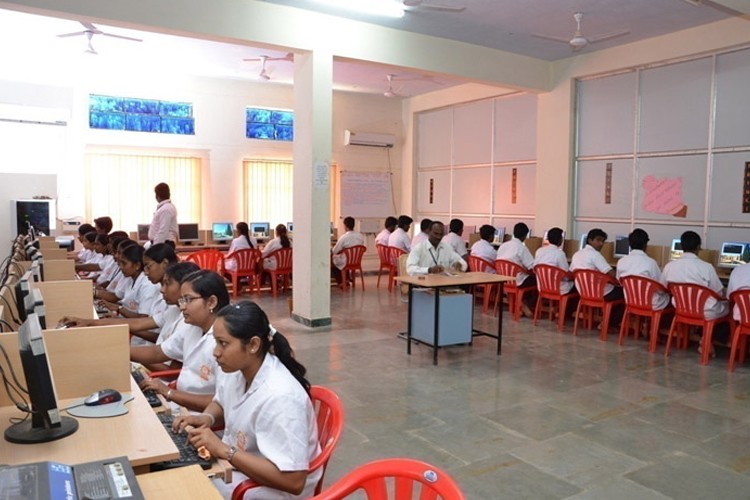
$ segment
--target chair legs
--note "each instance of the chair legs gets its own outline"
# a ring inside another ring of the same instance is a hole
[[[747,334],[742,333],[741,326],[738,324],[732,336],[731,347],[728,370],[730,372],[734,371],[735,360],[739,354],[739,360],[741,364],[745,362],[747,347]]]

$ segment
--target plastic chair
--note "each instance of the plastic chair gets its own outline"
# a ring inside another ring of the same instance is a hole
[[[572,291],[564,295],[560,291],[561,284],[565,278],[574,279],[572,274],[558,267],[544,264],[538,264],[533,267],[537,278],[538,297],[534,313],[534,318],[533,323],[536,327],[541,311],[543,300],[549,301],[549,317],[552,321],[553,315],[552,302],[558,303],[558,323],[557,327],[558,331],[562,332],[564,324],[568,303],[571,299],[575,299],[579,298],[579,293]]]
[[[274,258],[277,264],[276,268],[265,270],[270,276],[273,296],[276,297],[278,293],[277,286],[277,278],[281,277],[283,281],[282,290],[284,292],[288,291],[289,281],[292,271],[292,248],[281,248],[268,255],[267,259]]]
[[[312,498],[316,500],[339,500],[347,497],[353,493],[362,489],[368,500],[386,500],[390,499],[401,500],[411,499],[430,500],[440,499],[449,500],[462,500],[466,498],[455,481],[446,473],[433,465],[417,460],[405,458],[394,458],[370,462],[359,467],[350,472],[322,493]],[[388,487],[388,478],[393,478],[393,488]],[[389,496],[389,490],[393,490],[393,496]]]
[[[736,325],[733,333],[730,352],[728,370],[730,372],[734,371],[734,364],[739,350],[740,363],[744,363],[747,351],[747,336],[750,335],[750,289],[740,289],[732,293],[730,297],[730,302],[738,309],[740,316],[739,322]],[[734,310],[734,307],[729,309]]]
[[[219,251],[215,249],[205,249],[187,255],[184,260],[196,263],[200,268],[216,272],[223,275],[224,259],[224,255]]]
[[[494,270],[494,263],[488,261],[480,257],[472,255],[468,255],[468,266],[470,271],[475,272],[487,272],[488,268]],[[487,313],[491,301],[495,292],[496,286],[493,284],[483,284],[481,285],[475,285],[476,288],[482,291],[483,301],[483,313]]]
[[[378,254],[379,260],[378,278],[376,288],[379,288],[379,285],[382,271],[384,270],[388,273],[390,281],[391,269],[391,265],[388,258],[388,245],[377,244],[376,249]]]
[[[618,285],[617,280],[606,274],[596,270],[578,269],[573,272],[575,284],[580,296],[574,324],[574,336],[577,335],[578,322],[583,308],[587,310],[587,325],[590,329],[592,325],[592,314],[594,309],[602,309],[602,317],[600,333],[600,340],[606,341],[611,314],[614,306],[624,304],[624,299],[609,301],[604,300],[605,291],[606,284]]]
[[[389,275],[389,282],[388,289],[390,293],[393,288],[394,279],[399,273],[399,257],[408,253],[400,248],[388,246],[388,256],[389,264],[391,267]]]
[[[709,288],[704,286],[690,283],[669,283],[668,288],[673,297],[675,313],[669,332],[665,353],[665,357],[668,356],[673,336],[679,330],[677,334],[681,337],[682,347],[686,350],[689,341],[688,326],[697,326],[703,328],[703,335],[701,341],[701,355],[700,364],[705,365],[709,364],[713,332],[715,324],[731,320],[731,310],[723,317],[710,320],[706,319],[704,311],[705,304],[710,297],[719,301],[724,300],[721,296]]]
[[[226,256],[226,259],[234,259],[237,265],[235,270],[225,269],[225,274],[229,276],[231,280],[233,288],[232,293],[234,298],[238,297],[241,287],[240,278],[244,277],[248,278],[248,283],[251,293],[254,287],[260,294],[260,285],[259,264],[262,258],[261,252],[257,249],[244,249],[238,250]]]
[[[508,307],[514,321],[519,321],[521,314],[521,307],[523,296],[526,292],[532,290],[532,287],[519,288],[515,280],[504,283],[504,290],[508,297]],[[521,266],[510,261],[499,259],[494,262],[494,266],[497,274],[499,275],[516,277],[519,273],[529,274],[531,271],[525,269]],[[497,311],[497,307],[502,301],[502,297],[498,297],[495,306],[495,314]]]
[[[321,452],[310,463],[308,472],[312,472],[322,468],[322,473],[315,490],[316,495],[321,493],[326,467],[343,431],[344,425],[344,410],[343,405],[336,393],[329,389],[321,386],[312,386],[310,394],[316,413],[316,418]],[[235,487],[232,494],[232,500],[242,500],[246,491],[261,485],[248,478]]]
[[[363,292],[365,288],[364,279],[364,275],[362,267],[362,260],[363,256],[366,251],[366,246],[362,245],[357,245],[343,249],[340,253],[346,257],[346,265],[341,270],[342,282],[341,286],[345,291],[348,287],[349,275],[351,272],[352,282],[352,287],[354,288],[356,280],[356,272],[359,270]]]
[[[636,326],[634,336],[637,340],[641,327],[641,318],[648,318],[650,322],[649,339],[649,352],[656,352],[657,348],[659,328],[662,316],[674,314],[674,309],[671,305],[659,310],[653,308],[653,298],[658,291],[669,295],[668,289],[655,280],[642,276],[630,275],[619,278],[624,291],[626,305],[620,330],[618,344],[622,345],[627,333],[631,316],[636,316]]]

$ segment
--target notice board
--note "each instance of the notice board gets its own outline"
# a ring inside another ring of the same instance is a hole
[[[351,216],[357,218],[381,218],[392,214],[394,210],[391,176],[390,172],[378,172],[342,171],[340,179],[340,213],[344,216]]]

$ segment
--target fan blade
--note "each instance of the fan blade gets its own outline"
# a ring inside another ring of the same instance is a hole
[[[630,30],[624,29],[623,30],[619,30],[587,38],[590,43],[594,43],[606,40],[625,35],[630,33]]]
[[[544,39],[555,41],[567,44],[569,43],[570,39],[540,34],[532,33],[532,36],[539,38]]]
[[[97,33],[101,30],[97,28],[91,23],[80,21],[80,24],[85,27],[87,31],[91,31]]]
[[[456,7],[443,5],[422,3],[419,8],[423,9],[439,11],[448,12],[452,12],[456,13],[464,11],[467,8],[464,6],[460,7]]]
[[[117,38],[132,41],[139,42],[143,42],[143,40],[141,39],[126,36],[108,33],[102,32],[99,33],[103,35],[114,38]]]
[[[81,32],[76,32],[64,34],[60,34],[56,36],[58,37],[63,38],[67,37],[86,35],[89,31],[79,31]]]

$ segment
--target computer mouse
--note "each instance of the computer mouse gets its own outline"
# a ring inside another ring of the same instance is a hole
[[[95,406],[112,403],[122,400],[122,394],[116,390],[112,389],[104,389],[94,393],[89,396],[83,401],[86,406]]]

